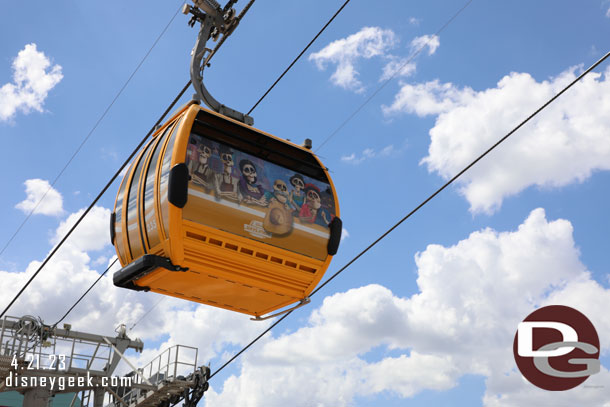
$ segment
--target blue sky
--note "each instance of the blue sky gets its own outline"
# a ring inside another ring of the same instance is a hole
[[[365,255],[215,379],[201,406],[314,406],[601,406],[609,400],[610,276],[608,257],[610,157],[610,69],[606,62]],[[337,270],[468,163],[609,50],[610,1],[474,1],[437,37],[433,36],[466,2],[448,1],[370,3],[353,0],[252,114],[257,128],[300,143],[306,137],[331,171],[338,193],[346,233],[327,275]],[[0,138],[3,143],[0,248],[5,245],[93,127],[182,3],[178,1],[112,2],[45,2],[28,9],[14,2],[3,2],[0,50]],[[189,78],[189,55],[198,30],[188,27],[186,17],[179,13],[119,98],[15,238],[0,256],[0,291],[6,304],[78,215],[90,203]],[[259,2],[255,4],[206,70],[206,86],[223,104],[247,112],[268,87],[344,2]],[[559,393],[545,392],[522,380],[512,357],[512,341],[518,323],[538,307],[550,304],[568,304],[586,314],[596,327],[602,344],[602,372],[586,381],[590,386]],[[115,183],[61,251],[8,313],[40,315],[48,324],[58,319],[114,258],[107,227],[117,188]],[[180,343],[200,348],[200,363],[212,362],[212,371],[268,326],[230,312],[167,298],[130,332],[146,341],[145,353],[130,356],[143,365],[167,346]],[[120,322],[131,326],[163,297],[117,289],[107,276],[67,319],[75,329],[110,334]],[[328,137],[390,77],[389,81],[346,125]],[[407,59],[422,46],[421,53],[407,63]]]

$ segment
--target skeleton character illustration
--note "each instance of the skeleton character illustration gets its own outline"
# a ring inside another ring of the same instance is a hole
[[[290,200],[292,204],[296,209],[296,211],[300,211],[301,208],[304,202],[305,197],[302,189],[304,188],[305,184],[303,177],[299,174],[294,174],[289,180],[290,184],[295,188],[290,192]]]
[[[192,174],[193,169],[197,163],[198,158],[198,154],[197,137],[191,134],[187,147],[187,151],[186,160],[189,172],[189,174]]]
[[[223,164],[223,172],[215,175],[215,188],[217,197],[237,201],[239,200],[238,193],[238,185],[239,179],[231,174],[234,165],[233,152],[229,147],[221,146],[219,150],[220,157]]]
[[[286,183],[280,179],[275,179],[273,186],[273,190],[265,192],[265,197],[268,202],[276,201],[284,205],[288,210],[294,210],[295,208],[290,199],[290,195],[287,190],[288,189]]]
[[[287,190],[287,185],[282,179],[275,179],[273,186],[273,191],[267,191],[265,194],[269,203],[267,213],[263,223],[265,230],[276,235],[284,235],[291,232],[293,223],[293,216],[292,212],[294,208],[291,204]]]
[[[330,223],[335,216],[334,213],[334,201],[333,197],[332,192],[328,187],[321,195],[321,200],[320,217],[319,215],[315,222],[323,226],[329,226]]]
[[[262,206],[267,206],[268,202],[265,196],[265,192],[261,185],[257,183],[257,173],[255,165],[250,160],[242,159],[239,164],[240,170],[242,174],[239,184],[239,190],[241,194],[243,202],[250,204]]]
[[[302,222],[313,223],[319,223],[318,218],[320,215],[321,202],[320,191],[318,187],[312,184],[306,184],[304,189],[305,195],[305,200],[303,205],[299,213],[299,217]]]
[[[194,164],[191,174],[193,182],[203,186],[206,190],[208,192],[214,188],[215,179],[217,174],[213,170],[211,167],[212,145],[206,139],[199,144],[197,160]]]

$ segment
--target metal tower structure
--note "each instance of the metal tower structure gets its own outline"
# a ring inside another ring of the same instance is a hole
[[[129,348],[141,353],[144,345],[140,339],[131,340],[126,334],[125,325],[119,326],[116,337],[111,337],[72,330],[70,324],[64,324],[62,329],[47,325],[40,319],[30,316],[16,317],[6,316],[0,323],[0,392],[16,391],[24,395],[23,407],[47,407],[51,398],[60,393],[75,393],[70,406],[93,407],[169,407],[183,401],[186,407],[194,407],[208,388],[209,368],[205,366],[197,367],[197,349],[180,345],[169,348],[142,368],[136,368],[123,354]],[[123,376],[113,375],[117,366],[122,359],[134,370]]]

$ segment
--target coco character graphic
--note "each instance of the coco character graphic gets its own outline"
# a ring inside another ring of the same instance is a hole
[[[211,167],[212,146],[210,142],[205,140],[199,144],[197,160],[194,163],[191,173],[193,182],[204,187],[208,193],[213,189],[214,189],[216,174]]]
[[[235,201],[239,201],[238,190],[239,179],[233,176],[232,172],[234,164],[233,155],[233,151],[229,148],[222,145],[219,149],[219,153],[223,166],[223,172],[215,175],[215,188],[217,197]]]
[[[191,135],[187,147],[187,163],[189,174],[192,174],[193,168],[196,164],[198,159],[198,149],[196,136]]]
[[[269,191],[265,193],[269,204],[266,216],[263,223],[263,226],[266,231],[278,235],[284,235],[291,232],[293,223],[293,207],[290,201],[286,183],[280,179],[275,179],[273,186],[273,191]]]
[[[328,187],[321,195],[321,201],[320,216],[316,219],[316,223],[322,225],[328,227],[334,217],[334,201],[333,197],[332,192]]]
[[[250,204],[261,206],[267,206],[268,202],[265,196],[265,192],[261,185],[257,183],[257,171],[255,166],[249,159],[242,159],[239,163],[239,167],[242,174],[241,178],[239,181],[239,189],[243,202]]]
[[[295,188],[290,192],[290,200],[292,204],[299,212],[305,200],[305,195],[303,191],[305,184],[303,177],[299,174],[295,174],[290,177],[289,181],[291,185]]]
[[[305,200],[303,205],[300,210],[299,214],[299,218],[302,222],[311,223],[319,223],[318,218],[320,216],[321,202],[320,189],[316,186],[312,184],[306,184],[304,190],[305,196]]]
[[[290,195],[288,192],[288,188],[285,182],[280,179],[275,179],[273,186],[273,190],[265,192],[265,197],[269,204],[270,203],[275,201],[284,205],[286,209],[293,210],[295,209],[290,199]]]

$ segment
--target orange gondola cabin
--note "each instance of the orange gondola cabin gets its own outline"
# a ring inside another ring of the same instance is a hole
[[[327,170],[309,148],[293,144],[211,111],[191,102],[184,107],[156,132],[134,161],[122,180],[111,219],[111,237],[122,266],[114,275],[114,285],[135,290],[147,290],[239,312],[258,317],[306,299],[321,279],[338,247],[342,230],[336,192]]]

